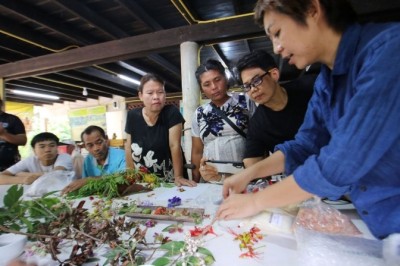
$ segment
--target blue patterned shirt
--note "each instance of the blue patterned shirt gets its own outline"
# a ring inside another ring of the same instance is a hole
[[[212,107],[210,103],[206,103],[196,109],[192,121],[191,132],[193,137],[199,137],[202,141],[204,145],[203,156],[209,159],[231,161],[242,161],[244,155],[245,145],[245,138],[243,137],[224,120]],[[231,120],[239,129],[246,133],[248,127],[250,114],[253,110],[247,106],[250,105],[244,95],[240,95],[236,98],[231,96],[220,108],[225,114],[227,118]]]

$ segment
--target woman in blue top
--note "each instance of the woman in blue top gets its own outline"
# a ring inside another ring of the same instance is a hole
[[[281,206],[301,201],[316,195],[333,199],[348,193],[361,217],[376,237],[383,238],[390,234],[400,232],[400,132],[397,127],[400,120],[400,69],[396,66],[400,60],[400,23],[395,23],[359,25],[356,21],[356,15],[347,0],[259,0],[255,9],[256,20],[263,26],[274,47],[274,52],[280,55],[298,68],[302,69],[315,62],[321,62],[323,66],[315,85],[315,90],[308,107],[305,120],[294,140],[278,145],[274,154],[266,159],[225,181],[223,191],[225,199],[218,212],[219,219],[229,219],[253,215],[268,207]],[[290,176],[285,180],[256,194],[235,194],[243,191],[249,181],[255,178],[275,174],[284,171]]]

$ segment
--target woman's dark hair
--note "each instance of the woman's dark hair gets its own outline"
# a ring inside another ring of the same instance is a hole
[[[201,64],[197,69],[195,73],[196,78],[201,88],[201,81],[200,76],[204,73],[208,71],[213,70],[217,71],[226,78],[225,69],[221,63],[220,61],[212,59],[208,59],[205,63]]]
[[[338,32],[343,32],[351,24],[357,21],[357,15],[352,6],[348,0],[258,0],[255,9],[255,21],[261,26],[263,26],[263,20],[265,12],[272,11],[287,15],[300,24],[306,26],[306,17],[307,13],[313,6],[313,1],[319,1],[321,8],[325,15],[328,25]]]
[[[161,77],[156,74],[152,73],[148,73],[141,78],[139,87],[138,88],[139,92],[143,93],[143,88],[146,83],[150,81],[153,81],[158,82],[164,86],[165,86],[165,82]]]
[[[31,147],[34,148],[36,143],[46,141],[54,141],[58,146],[59,142],[59,138],[54,134],[49,132],[43,132],[34,136],[31,141]]]
[[[239,80],[242,84],[241,76],[241,72],[246,69],[253,68],[260,68],[266,72],[274,68],[278,68],[278,66],[273,57],[267,52],[263,50],[254,50],[254,51],[242,57],[237,63],[235,70],[237,76],[237,80]]]
[[[107,139],[108,138],[103,128],[100,127],[95,125],[90,125],[92,126],[88,126],[81,134],[81,138],[82,142],[84,142],[83,137],[84,134],[89,135],[93,132],[95,132],[95,131],[99,132],[101,136],[105,139]]]

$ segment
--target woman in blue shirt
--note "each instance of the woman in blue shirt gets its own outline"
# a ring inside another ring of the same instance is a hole
[[[301,69],[318,61],[323,64],[315,85],[315,90],[308,107],[305,120],[294,140],[278,145],[274,154],[266,159],[225,181],[224,186],[224,201],[217,214],[220,219],[230,219],[253,215],[268,207],[276,207],[298,202],[316,195],[333,199],[348,193],[361,217],[376,237],[383,238],[390,234],[400,232],[400,132],[397,127],[400,120],[400,69],[396,66],[400,60],[400,23],[395,23],[359,25],[356,21],[356,15],[348,1],[344,0],[273,0],[259,0],[256,6],[255,13],[256,20],[263,25],[267,35],[272,41],[275,53],[279,54],[291,64]],[[283,171],[290,176],[285,180],[258,193],[241,195],[248,182],[255,178],[275,174]]]

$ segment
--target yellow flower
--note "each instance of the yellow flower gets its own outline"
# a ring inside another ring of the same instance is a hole
[[[147,183],[151,183],[149,184],[155,183],[156,179],[156,176],[152,174],[144,174],[143,181]]]

